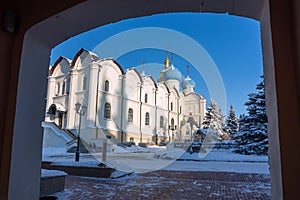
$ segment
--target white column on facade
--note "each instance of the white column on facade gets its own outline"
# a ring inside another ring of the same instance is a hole
[[[120,83],[121,81],[121,87],[120,85],[121,90],[120,95],[120,103],[121,101],[120,110],[120,116],[119,114],[120,120],[119,118],[120,126],[120,142],[124,142],[125,141],[126,143],[126,136],[124,139],[124,121],[126,121],[126,110],[124,110],[126,106],[124,106],[124,87],[125,77],[126,79],[125,74],[124,75],[120,75],[119,78]]]
[[[74,129],[75,127],[75,118],[76,110],[75,112],[76,97],[75,93],[76,93],[78,89],[77,90],[77,85],[78,73],[76,69],[71,69],[70,74],[70,81],[69,98],[67,110],[67,124],[66,128],[69,129]]]
[[[142,83],[141,83],[136,87],[138,87],[139,101],[139,130],[140,138],[140,142],[142,142]]]
[[[89,69],[90,73],[89,74],[88,90],[87,109],[87,115],[86,113],[87,121],[87,127],[95,127],[96,123],[95,120],[97,119],[96,114],[96,110],[97,92],[98,78],[99,73],[98,73],[100,69],[99,70],[99,65],[95,62],[91,62],[88,69]]]
[[[180,127],[179,122],[180,124],[179,120],[180,110],[180,97],[175,98],[177,99],[177,126],[175,130],[175,133],[178,133],[179,127]],[[176,135],[177,137],[177,134]],[[179,139],[180,141],[180,138]]]
[[[154,127],[155,141],[154,140],[155,144],[157,144],[157,126],[158,128],[157,123],[157,118],[158,120],[157,115],[157,92],[158,88],[155,88],[154,91],[154,110],[155,108],[154,113]]]
[[[55,86],[56,82],[55,77],[54,77],[50,75],[48,78],[48,88],[47,95],[46,99],[47,97],[46,108],[45,117],[45,121],[50,121],[50,119],[46,113],[50,106],[53,102],[53,99],[55,91]]]
[[[167,130],[167,138],[168,136],[167,140],[169,141],[170,135],[170,131],[169,127],[170,123],[170,99],[171,93],[168,93],[168,97],[167,95],[168,98],[167,103],[168,101],[167,110],[167,128],[166,126]]]

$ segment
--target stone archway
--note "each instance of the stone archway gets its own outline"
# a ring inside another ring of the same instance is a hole
[[[18,90],[13,139],[11,167],[9,187],[9,195],[10,199],[34,199],[38,198],[39,191],[40,166],[42,143],[42,136],[36,133],[42,133],[40,123],[44,115],[43,111],[45,106],[41,100],[46,92],[46,81],[50,52],[53,47],[68,38],[80,33],[105,24],[125,19],[161,13],[180,12],[206,12],[223,13],[227,12],[233,15],[242,16],[260,20],[261,24],[265,80],[266,81],[267,105],[270,123],[270,147],[272,150],[270,154],[271,172],[272,192],[273,197],[282,197],[282,188],[278,125],[276,83],[275,83],[274,66],[268,0],[263,0],[225,1],[221,0],[207,1],[196,1],[168,0],[164,1],[156,0],[150,2],[146,0],[138,1],[123,0],[118,2],[108,0],[104,1],[91,0],[80,4],[45,20],[34,26],[27,31],[24,38],[18,86]],[[39,91],[32,95],[28,95],[32,91]],[[33,113],[30,107],[36,107]],[[27,117],[28,113],[31,113],[31,117]],[[23,166],[21,172],[19,166]],[[27,181],[31,181],[29,185]],[[26,136],[24,140],[24,133]]]

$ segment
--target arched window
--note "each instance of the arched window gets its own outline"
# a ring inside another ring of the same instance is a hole
[[[66,94],[69,94],[70,88],[70,78],[69,76],[66,80]]]
[[[148,101],[148,95],[146,93],[144,99],[145,103],[149,102]]]
[[[160,128],[163,128],[164,126],[164,117],[162,116],[160,116]]]
[[[104,118],[106,119],[110,119],[111,117],[111,105],[109,103],[105,103],[104,112]]]
[[[134,109],[130,108],[128,110],[128,122],[131,123],[133,122],[133,110]]]
[[[146,112],[145,115],[145,125],[149,125],[150,123],[149,124],[150,120],[150,117],[148,112]]]
[[[59,96],[60,94],[60,83],[56,83],[56,96]]]
[[[181,114],[182,110],[182,107],[180,105],[180,109],[179,113]]]
[[[64,95],[65,94],[66,84],[67,83],[63,82],[62,87],[62,95]]]
[[[83,76],[82,89],[82,90],[86,90],[87,86],[87,77],[85,76]]]
[[[170,110],[173,111],[173,103],[171,102],[170,106]]]
[[[57,109],[55,104],[52,104],[49,108],[47,114],[54,115],[56,114]]]
[[[104,90],[107,92],[109,92],[109,81],[107,80],[105,80],[105,86]]]
[[[174,118],[171,118],[171,129],[174,130]]]

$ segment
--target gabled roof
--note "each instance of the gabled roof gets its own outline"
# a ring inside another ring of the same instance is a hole
[[[193,92],[194,93],[190,93],[186,95],[183,93],[185,97],[186,97],[190,95],[196,95],[197,96],[201,99],[206,99],[197,93]]]
[[[83,52],[87,52],[90,56],[91,54],[91,57],[94,57],[94,59],[98,60],[98,56],[95,54],[83,48],[80,48],[80,49],[75,55],[71,63],[71,67],[73,68],[74,67],[77,60]]]
[[[52,75],[55,69],[62,61],[62,60],[66,60],[70,65],[70,60],[64,57],[60,56],[55,62],[52,66],[50,70],[50,77]]]
[[[150,78],[150,79],[153,83],[155,87],[156,89],[157,87],[157,85],[152,76],[149,75],[148,77],[148,75],[144,78]]]
[[[142,82],[142,78],[138,71],[134,68],[132,68],[128,69],[125,73],[126,73],[132,70],[136,73],[139,78],[140,82]]]
[[[124,70],[123,69],[117,61],[112,58],[105,58],[100,60],[97,62],[106,61],[111,61],[118,67],[122,74],[124,74]]]
[[[179,91],[174,87],[172,89],[171,87],[170,93],[171,93],[173,89],[179,98],[179,95],[180,97]]]
[[[157,84],[162,85],[166,88],[168,93],[170,93],[170,91],[166,84],[163,82],[161,82]]]

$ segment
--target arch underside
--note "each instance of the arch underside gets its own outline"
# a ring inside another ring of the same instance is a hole
[[[36,135],[41,131],[40,122],[44,115],[45,104],[41,101],[46,93],[46,78],[47,76],[50,52],[52,48],[67,39],[73,36],[89,30],[96,27],[126,19],[145,16],[162,13],[183,12],[194,12],[198,13],[202,12],[223,13],[251,18],[255,20],[267,20],[266,25],[268,31],[270,31],[270,25],[268,19],[263,19],[268,0],[246,0],[242,1],[234,0],[205,0],[201,1],[197,0],[184,1],[180,0],[155,0],[151,1],[145,0],[134,1],[128,0],[123,0],[118,2],[107,0],[100,1],[96,0],[90,0],[77,5],[63,12],[49,18],[35,25],[26,32],[24,39],[19,78],[15,120],[13,138],[13,149],[11,165],[9,196],[13,199],[18,199],[20,197],[29,197],[37,198],[38,195],[40,167],[40,157],[42,136]],[[273,172],[280,178],[271,179],[272,183],[275,183],[275,188],[272,184],[272,195],[277,194],[282,197],[280,166],[275,166],[280,164],[280,153],[279,148],[274,153],[273,162]],[[275,83],[272,71],[267,71],[267,80],[266,87],[268,87],[268,79]],[[24,188],[23,182],[19,180],[31,180],[30,188]],[[24,166],[23,164],[29,162],[24,160],[30,153],[30,165]],[[40,92],[35,95],[28,95],[33,89]],[[24,133],[33,140],[23,140]],[[35,111],[31,111],[31,106],[27,105],[35,105]],[[273,58],[271,49],[267,56]],[[278,136],[275,129],[274,140],[276,140]],[[276,96],[276,91],[271,93],[272,97]],[[19,166],[23,166],[23,170],[19,171]],[[31,118],[27,117],[28,113],[31,113]],[[276,119],[273,126],[277,127]],[[265,33],[270,37],[270,32]],[[272,38],[268,38],[267,44]],[[21,149],[29,149],[25,152]],[[42,83],[37,86],[37,82]],[[274,65],[269,67],[273,69]],[[19,191],[18,194],[13,191]],[[270,66],[263,66],[267,68]]]

